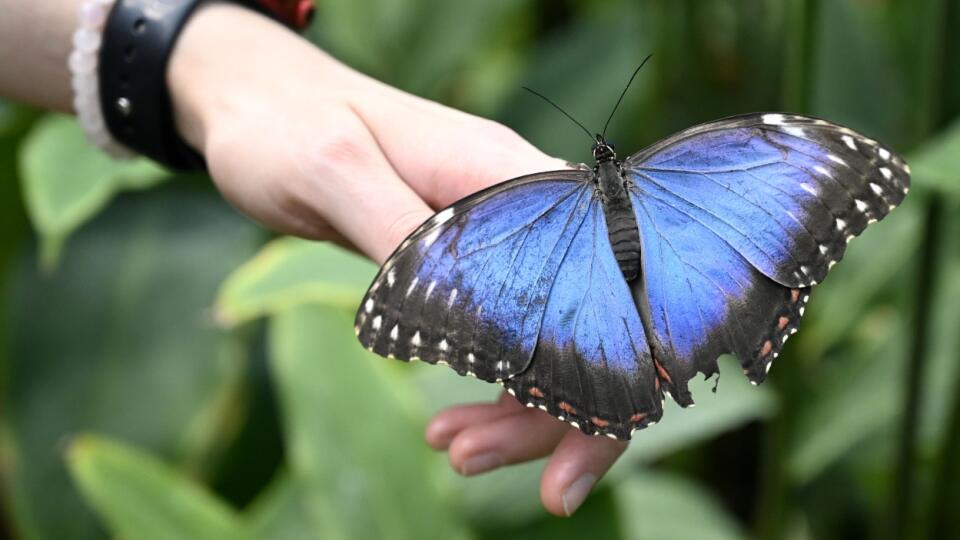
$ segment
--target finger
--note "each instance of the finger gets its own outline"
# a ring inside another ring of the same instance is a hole
[[[504,391],[496,403],[472,404],[451,407],[435,415],[426,428],[425,436],[429,445],[436,450],[443,450],[447,449],[455,436],[468,427],[484,423],[488,423],[505,416],[527,410],[514,398]]]
[[[559,516],[571,516],[582,503],[593,487],[625,450],[628,443],[603,437],[586,435],[577,430],[570,429],[556,448],[543,473],[541,483],[541,500],[548,511]]]
[[[527,409],[487,423],[482,423],[465,429],[455,436],[449,448],[449,459],[452,467],[462,474],[468,476],[491,470],[506,464],[522,463],[548,455],[571,428],[544,412],[536,409]]]
[[[368,99],[356,104],[357,111],[367,122],[390,162],[400,175],[433,207],[441,208],[467,195],[494,184],[525,174],[567,168],[565,161],[548,156],[525,140],[512,130],[501,124],[452,109],[439,104],[419,99],[407,99],[390,94],[386,99]],[[420,159],[425,149],[429,149],[431,160]]]
[[[292,157],[303,181],[294,191],[308,204],[317,209],[318,219],[322,216],[350,242],[381,264],[405,237],[434,213],[428,205],[408,186],[402,181],[385,157],[376,141],[361,120],[349,110],[330,109],[325,121],[337,129],[319,134],[314,129],[300,138],[303,142],[293,151]]]

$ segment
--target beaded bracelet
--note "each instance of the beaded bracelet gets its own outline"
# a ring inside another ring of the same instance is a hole
[[[74,94],[73,106],[79,122],[88,140],[109,155],[118,159],[129,159],[137,155],[118,142],[112,137],[105,124],[99,93],[98,71],[99,55],[104,25],[114,0],[87,0],[78,9],[78,26],[73,37],[73,49],[69,56],[68,64],[72,77],[72,86]]]

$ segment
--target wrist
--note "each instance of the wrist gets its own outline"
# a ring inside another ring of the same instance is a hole
[[[249,9],[226,2],[214,1],[199,7],[182,31],[170,59],[167,76],[176,124],[181,136],[194,148],[202,151],[211,132],[240,114],[270,114],[279,102],[292,99],[294,93],[310,92],[316,95],[331,85],[322,83],[325,77],[336,76],[338,83],[350,79],[351,71],[327,56],[292,31],[268,18]]]

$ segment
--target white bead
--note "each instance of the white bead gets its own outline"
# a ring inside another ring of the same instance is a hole
[[[70,55],[68,61],[71,72],[76,74],[93,75],[96,70],[97,64],[96,57],[92,55],[86,54],[78,50],[73,50]]]
[[[99,50],[101,43],[101,33],[90,28],[81,28],[75,32],[73,42],[75,50],[87,53]]]
[[[99,52],[102,42],[103,28],[115,0],[87,0],[78,9],[78,26],[73,36],[73,49],[66,61],[72,75],[71,84],[74,92],[73,105],[79,122],[89,141],[112,157],[119,159],[128,159],[136,155],[113,139],[106,126],[101,109],[97,69]]]

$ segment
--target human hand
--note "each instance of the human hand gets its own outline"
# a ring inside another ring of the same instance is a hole
[[[543,154],[506,127],[396,90],[347,68],[273,22],[236,6],[212,3],[200,9],[182,33],[167,73],[180,129],[188,141],[204,153],[215,184],[236,207],[275,230],[304,237],[352,245],[381,264],[411,231],[438,209],[494,183],[528,173],[565,168],[564,162]],[[526,408],[506,393],[495,403],[451,407],[432,418],[425,435],[432,448],[448,451],[451,465],[459,474],[473,475],[506,465],[552,455],[541,480],[541,498],[546,508],[556,515],[569,515],[578,507],[592,487],[624,450],[627,444],[602,437],[590,437],[539,410]]]

